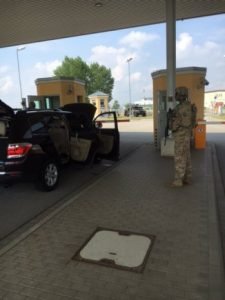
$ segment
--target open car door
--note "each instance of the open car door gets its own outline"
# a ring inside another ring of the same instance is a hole
[[[118,127],[117,117],[115,112],[106,112],[99,114],[94,120],[94,127],[96,128],[98,139],[99,137],[100,144],[97,152],[99,157],[104,159],[112,160],[116,161],[119,160],[120,154],[120,139]]]

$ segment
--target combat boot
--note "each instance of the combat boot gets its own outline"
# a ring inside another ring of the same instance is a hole
[[[186,185],[191,185],[192,183],[192,182],[191,178],[187,178],[183,179],[183,184]]]
[[[182,187],[183,185],[183,184],[182,180],[174,180],[171,184],[170,186],[173,187]]]

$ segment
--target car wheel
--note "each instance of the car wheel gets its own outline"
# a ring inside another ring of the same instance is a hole
[[[41,190],[47,191],[51,191],[55,189],[58,183],[59,179],[59,171],[58,166],[56,162],[52,160],[48,160],[50,161],[45,162],[40,171],[39,182],[39,186]]]

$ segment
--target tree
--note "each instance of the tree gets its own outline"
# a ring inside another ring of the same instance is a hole
[[[57,67],[54,71],[54,74],[57,76],[62,76],[73,77],[77,79],[83,80],[85,83],[86,93],[88,89],[90,75],[90,71],[89,66],[79,57],[75,58],[70,58],[66,56],[65,56],[64,60],[61,66]]]
[[[106,68],[106,67],[97,63],[92,63],[89,67],[80,57],[74,58],[70,58],[66,56],[61,66],[57,67],[54,71],[55,76],[63,76],[74,77],[77,79],[83,80],[85,83],[86,94],[89,95],[99,90],[109,95],[109,102],[112,97],[112,92],[114,84],[114,79],[111,74],[111,70]]]
[[[120,105],[118,101],[116,100],[115,99],[112,105],[112,109],[115,110],[119,110],[120,109]]]
[[[111,74],[111,70],[106,68],[106,67],[97,63],[92,63],[90,66],[90,79],[89,94],[99,90],[109,95],[109,101],[111,101],[112,97],[112,92],[114,84],[114,79]]]

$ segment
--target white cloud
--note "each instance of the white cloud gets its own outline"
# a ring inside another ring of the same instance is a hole
[[[0,78],[0,93],[4,93],[5,94],[9,92],[11,91],[9,90],[11,90],[13,86],[13,82],[11,76],[7,76]]]
[[[189,50],[192,46],[192,40],[193,40],[189,33],[183,32],[185,33],[181,33],[178,38],[176,45],[177,57],[181,56]]]
[[[159,36],[155,34],[153,34],[137,31],[131,31],[128,35],[124,36],[119,42],[120,44],[133,48],[138,49],[143,47],[145,43],[159,39]]]
[[[22,82],[23,90],[23,94],[26,95],[34,95],[37,93],[36,90],[36,86],[35,81],[37,78],[48,77],[54,76],[53,72],[62,62],[58,60],[54,60],[54,61],[41,62],[37,62],[34,66],[28,69],[23,71]],[[27,78],[26,82],[25,83],[25,78]]]
[[[141,79],[141,73],[139,72],[134,72],[136,73],[132,73],[131,76],[131,81],[140,81]]]
[[[11,76],[9,75],[8,74],[9,67],[5,65],[1,65],[3,66],[0,66],[0,76],[1,74],[0,81],[0,93],[5,95],[6,94],[9,92],[13,85],[13,81]]]
[[[97,45],[99,46],[96,46],[91,49],[91,53],[92,53],[89,60],[91,62],[98,62],[99,64],[103,64],[109,66],[111,65],[112,66],[116,63],[120,63],[124,61],[127,52],[125,48],[105,47],[107,46],[101,45]]]
[[[0,67],[0,75],[2,73],[6,73],[9,69],[9,67],[5,65],[1,66]]]
[[[130,50],[130,48],[122,47],[108,47],[104,45],[99,45],[92,48],[90,57],[89,62],[96,62],[107,67],[111,69],[112,75],[115,81],[114,83],[113,96],[120,101],[125,102],[128,98],[128,84],[129,86],[128,64],[127,59],[131,57],[134,59],[130,63],[130,78],[132,86],[132,97],[136,99],[140,98],[142,94],[142,86],[146,84],[144,81],[146,76],[140,71],[141,67],[139,65],[142,61],[145,56],[143,52],[140,48],[133,51]]]
[[[127,70],[127,58],[130,57],[136,58],[139,56],[134,52],[128,52],[125,48],[107,47],[103,45],[99,45],[91,49],[92,54],[91,55],[89,61],[92,62],[97,62],[101,65],[103,65],[111,69],[112,75],[115,80],[116,81],[120,81],[126,76]]]
[[[207,64],[209,61],[209,57],[213,57],[218,54],[219,51],[220,53],[220,48],[219,44],[215,43],[216,42],[206,40],[203,44],[198,43],[194,43],[193,37],[188,33],[185,32],[180,34],[176,43],[177,58],[178,62],[181,62],[185,60],[186,64],[192,61],[192,65],[197,62],[198,63],[202,63]]]
[[[123,79],[124,73],[124,68],[118,65],[113,68],[112,69],[112,75],[116,82],[117,81],[121,81]]]
[[[194,38],[188,33],[183,33],[179,35],[177,42],[177,67],[195,66],[198,67],[205,67],[207,71],[206,77],[210,84],[206,88],[207,90],[218,89],[224,88],[224,82],[221,78],[221,76],[224,72],[225,65],[225,61],[223,57],[224,53],[224,46],[222,40],[218,42],[213,41],[208,38],[202,42],[195,42]]]
[[[45,76],[51,76],[53,75],[53,71],[59,66],[60,66],[62,62],[58,60],[53,60],[55,61],[48,62],[42,63],[44,62],[39,62],[35,64],[34,69],[39,73],[44,75],[40,75],[44,77]]]

